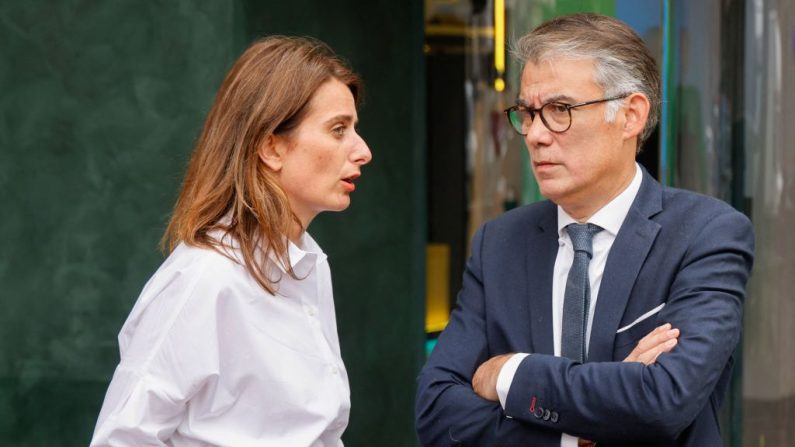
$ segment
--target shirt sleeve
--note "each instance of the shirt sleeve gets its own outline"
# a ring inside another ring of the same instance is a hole
[[[181,422],[186,398],[174,387],[151,375],[140,375],[134,371],[117,369],[107,393],[90,446],[166,446],[165,442],[173,433]]]
[[[515,374],[522,360],[530,354],[519,353],[513,355],[502,367],[498,376],[496,387],[496,389],[500,403],[504,410],[508,393]]]
[[[217,339],[213,301],[217,292],[212,286],[205,284],[198,288],[197,274],[164,275],[161,271],[151,280],[154,286],[145,288],[132,311],[120,335],[121,360],[115,371],[104,400],[90,446],[163,446],[183,421],[189,400],[217,370]]]

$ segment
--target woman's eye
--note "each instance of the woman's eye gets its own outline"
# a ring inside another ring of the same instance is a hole
[[[344,135],[345,131],[345,127],[343,126],[337,126],[339,127],[335,127],[332,129],[332,133],[336,136],[340,137]]]

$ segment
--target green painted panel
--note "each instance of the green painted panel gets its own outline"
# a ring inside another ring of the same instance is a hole
[[[616,8],[616,0],[556,0],[544,4],[542,8],[544,12],[543,21],[545,21],[559,15],[571,14],[581,12],[592,12],[611,16],[615,16]]]
[[[3,2],[0,6],[0,195],[0,286],[0,446],[87,445],[109,380],[118,361],[117,334],[143,284],[163,259],[156,246],[174,199],[183,167],[218,83],[233,57],[231,7],[222,3],[190,1],[164,2],[54,2],[39,1]]]

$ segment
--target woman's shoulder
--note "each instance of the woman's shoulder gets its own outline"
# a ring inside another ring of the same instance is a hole
[[[191,245],[180,243],[168,256],[145,286],[142,295],[160,290],[175,282],[179,283],[177,289],[184,292],[200,287],[202,291],[208,292],[222,285],[230,285],[242,281],[247,282],[249,276],[237,251],[231,248],[222,246],[217,248]]]
[[[168,256],[159,269],[185,271],[203,271],[209,269],[212,271],[225,271],[234,270],[240,266],[240,262],[238,251],[231,247],[220,246],[216,248],[179,243]]]
[[[203,310],[213,309],[216,298],[229,289],[251,291],[250,279],[245,269],[234,259],[214,249],[180,244],[169,255],[160,267],[147,282],[137,299],[119,335],[122,351],[132,337],[133,333],[141,333],[144,327],[152,340],[161,337],[181,314],[188,312],[195,315],[203,314]]]

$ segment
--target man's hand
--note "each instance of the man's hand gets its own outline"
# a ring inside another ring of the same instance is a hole
[[[641,339],[636,347],[623,362],[639,362],[648,365],[655,363],[660,354],[669,352],[676,346],[679,333],[679,329],[672,329],[670,324],[667,323],[658,327]],[[475,393],[486,400],[498,401],[496,386],[498,377],[503,366],[514,353],[508,353],[493,357],[479,366],[472,379],[472,386]]]
[[[472,379],[472,387],[476,394],[487,400],[494,401],[498,401],[498,397],[496,389],[497,380],[503,365],[509,360],[513,353],[508,353],[493,357],[479,366]]]
[[[643,363],[648,366],[655,363],[660,354],[670,352],[676,345],[678,341],[679,329],[672,329],[670,323],[658,327],[641,339],[636,347],[627,357],[623,362],[638,362]]]

